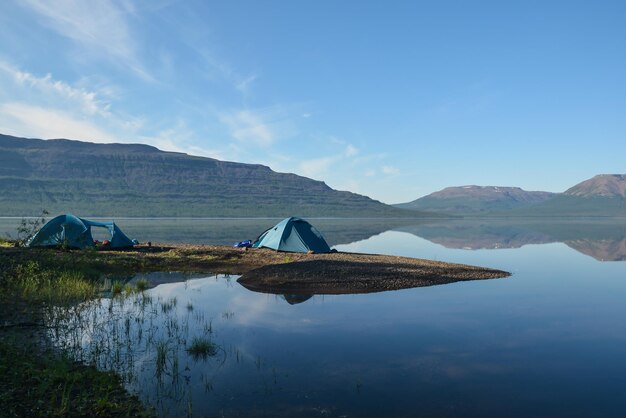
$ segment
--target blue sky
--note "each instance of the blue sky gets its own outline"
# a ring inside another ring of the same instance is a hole
[[[473,184],[523,187],[528,190],[561,191],[598,173],[626,173],[626,1],[223,1],[189,1],[63,0],[59,1],[5,0],[0,3],[0,132],[17,136],[151,144],[162,149],[234,161],[266,164],[276,171],[292,172],[324,181],[332,187],[361,193],[388,203],[409,201],[448,186]]]

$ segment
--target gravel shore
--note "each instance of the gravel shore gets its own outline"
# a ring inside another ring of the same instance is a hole
[[[239,279],[239,283],[251,290],[269,293],[307,294],[328,294],[365,293],[444,284],[462,281],[492,279],[510,276],[509,272],[481,267],[405,257],[337,252],[328,254],[309,254],[298,256],[297,260],[278,264],[268,264],[249,271]]]

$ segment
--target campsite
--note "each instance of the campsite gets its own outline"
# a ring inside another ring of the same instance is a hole
[[[1,0],[0,13],[0,418],[119,417],[210,418],[626,417],[626,174],[623,169],[626,152],[626,1],[386,1]]]
[[[22,246],[0,246],[0,262],[3,266],[1,295],[5,308],[1,318],[3,331],[7,331],[20,344],[37,353],[44,349],[38,344],[33,348],[33,335],[39,335],[35,340],[48,339],[44,328],[52,326],[59,332],[59,324],[52,325],[45,318],[62,306],[80,306],[103,298],[145,298],[142,292],[160,283],[144,279],[130,280],[137,276],[151,277],[165,273],[176,281],[211,275],[238,276],[242,286],[252,291],[280,295],[291,305],[304,303],[314,295],[359,294],[435,285],[468,280],[490,279],[509,276],[507,272],[483,268],[402,257],[339,252],[331,249],[320,232],[305,219],[290,217],[265,230],[246,246],[194,245],[150,242],[144,243],[128,238],[115,222],[89,220],[70,214],[55,216],[46,223],[34,223],[41,228],[33,230]],[[123,390],[101,395],[96,387],[85,392],[73,382],[71,396],[82,401],[72,401],[72,408],[92,408],[91,403],[103,396],[106,402],[120,404],[126,414],[144,414],[134,397],[126,399]],[[24,396],[41,397],[36,391],[26,395],[16,391],[13,400],[23,405],[11,404],[13,413],[24,414],[24,407],[34,408],[29,402],[24,403]],[[56,402],[67,402],[67,398],[55,394],[52,403],[41,407],[54,409],[62,413],[66,407]],[[93,228],[107,231],[106,245],[93,239]],[[2,347],[5,357],[17,353],[12,345]],[[93,369],[83,368],[84,379],[93,379]],[[75,356],[84,357],[84,348],[74,346]],[[34,367],[35,360],[25,356],[25,367]],[[69,369],[67,377],[78,376],[79,370]],[[105,384],[116,386],[120,384],[113,379]],[[108,413],[118,413],[114,407],[107,407]],[[45,360],[50,354],[39,354]]]
[[[42,397],[30,379],[70,379],[44,404],[46,408],[92,408],[95,401],[134,412],[146,405],[160,416],[185,415],[191,401],[195,411],[227,410],[229,415],[245,414],[230,397],[231,392],[247,399],[244,403],[261,403],[268,414],[275,413],[277,396],[284,400],[283,407],[295,414],[303,407],[313,415],[318,401],[334,396],[330,393],[307,399],[301,397],[315,392],[319,381],[327,382],[334,392],[344,394],[336,409],[362,415],[384,413],[380,406],[364,403],[359,393],[368,390],[390,399],[415,396],[425,405],[439,408],[436,393],[442,388],[427,379],[450,384],[459,378],[436,366],[424,377],[424,367],[433,357],[460,367],[464,360],[448,353],[468,338],[474,345],[465,348],[477,364],[489,363],[503,368],[521,365],[534,344],[542,352],[532,354],[546,377],[558,372],[560,366],[549,361],[559,348],[553,340],[567,337],[568,330],[551,321],[550,336],[533,336],[531,329],[543,325],[543,317],[562,318],[556,307],[604,299],[609,313],[613,299],[596,286],[598,279],[620,287],[621,264],[605,263],[577,252],[580,242],[594,236],[599,250],[608,242],[622,239],[612,222],[593,221],[572,238],[572,221],[562,220],[559,234],[547,239],[544,231],[554,230],[554,223],[535,223],[522,235],[522,225],[499,224],[498,248],[485,247],[494,231],[491,221],[481,237],[474,221],[353,220],[307,219],[326,241],[332,253],[290,252],[232,246],[247,238],[253,243],[259,236],[283,223],[284,219],[162,221],[157,229],[154,220],[88,219],[94,222],[113,223],[128,237],[140,241],[129,248],[109,249],[102,247],[71,248],[63,244],[53,247],[14,247],[12,243],[0,248],[0,261],[10,267],[1,273],[25,282],[3,281],[3,333],[32,348],[32,341],[48,341],[45,345],[102,371],[117,371],[113,380],[96,380],[94,368],[76,369],[72,360],[65,365],[30,347],[27,356],[18,345],[3,346],[3,353],[20,357],[31,373],[12,375],[14,399]],[[382,377],[366,372],[374,359],[384,369],[393,370],[396,356],[414,356],[416,351],[421,362],[402,370],[420,383],[420,395],[407,386],[393,384],[399,376],[394,372]],[[475,385],[485,385],[495,379],[501,389],[491,388],[507,401],[499,404],[477,395],[481,404],[505,411],[511,401],[524,411],[522,401],[509,398],[503,380],[512,378],[507,372],[496,377],[487,369],[463,378]],[[531,368],[509,382],[524,396],[547,396],[546,386],[525,387],[525,379],[538,370]],[[541,300],[529,299],[540,315],[509,305],[517,293],[532,295],[538,287],[545,293]],[[595,321],[583,321],[584,312],[576,314],[577,328],[586,338],[604,332]],[[540,273],[528,260],[540,260],[546,256],[559,261],[558,269]],[[502,336],[500,357],[482,349],[493,343],[493,331]],[[521,338],[518,327],[529,330],[517,347],[507,347],[507,341]],[[611,354],[599,366],[608,373],[615,359]],[[77,383],[78,373],[101,387]],[[335,368],[353,380],[348,382],[330,373]],[[487,269],[472,270],[469,265],[497,266],[499,271]],[[40,360],[61,369],[40,369]],[[344,350],[361,355],[346,360]],[[506,270],[514,276],[483,280],[502,275]],[[554,243],[568,242],[568,252]],[[617,246],[612,259],[623,258]],[[139,397],[127,398],[122,387]],[[46,378],[37,369],[56,373]],[[310,362],[332,366],[310,368]],[[577,350],[571,354],[576,358],[586,355]],[[11,404],[18,409],[31,402]],[[445,351],[432,351],[434,346],[445,347]],[[395,356],[380,356],[389,349]],[[344,368],[358,366],[359,373]],[[417,337],[404,341],[406,333]],[[575,409],[585,405],[573,402]]]

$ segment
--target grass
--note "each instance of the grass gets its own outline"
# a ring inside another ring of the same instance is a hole
[[[50,269],[42,268],[38,262],[32,260],[22,264],[11,264],[7,266],[0,272],[0,292],[6,296],[9,295],[16,296],[33,303],[40,302],[45,302],[53,304],[64,304],[86,300],[95,296],[99,293],[100,287],[99,283],[79,271]]]
[[[195,359],[205,359],[213,356],[217,354],[217,345],[210,341],[209,339],[201,337],[194,337],[191,342],[190,346],[187,348],[187,352]]]
[[[177,298],[175,297],[165,302],[161,302],[161,312],[163,313],[167,313],[173,310],[177,305]]]
[[[149,284],[148,280],[144,278],[141,278],[137,281],[136,286],[137,290],[141,292],[145,291],[148,288]]]
[[[116,281],[112,283],[111,289],[111,293],[114,295],[121,295],[124,289],[124,284],[118,281]]]
[[[162,341],[157,343],[156,348],[156,377],[160,380],[167,366],[168,348],[167,342]]]
[[[4,248],[14,247],[15,245],[15,241],[9,239],[1,238],[0,239],[0,247],[6,247]]]
[[[0,411],[2,416],[27,416],[50,417],[72,416],[79,417],[107,417],[111,416],[122,417],[148,417],[154,415],[146,410],[135,396],[129,396],[122,384],[119,377],[112,373],[101,372],[94,368],[77,364],[63,356],[38,350],[23,344],[21,340],[9,337],[0,339]]]

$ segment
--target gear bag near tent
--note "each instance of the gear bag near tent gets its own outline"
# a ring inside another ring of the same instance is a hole
[[[295,252],[306,253],[310,251],[317,253],[326,253],[330,252],[330,248],[326,241],[318,230],[305,220],[297,217],[291,217],[283,220],[273,227],[262,233],[252,245],[253,248],[263,247],[286,252]]]
[[[114,222],[98,222],[80,218],[71,214],[67,214],[57,216],[45,224],[26,244],[29,247],[41,247],[66,245],[73,248],[81,248],[93,247],[95,244],[91,232],[91,227],[98,227],[107,229],[110,235],[110,248],[121,248],[132,247],[135,243],[124,234]]]

